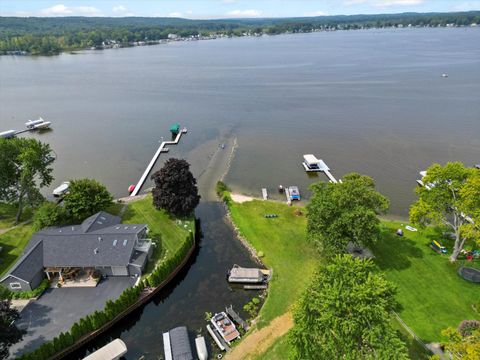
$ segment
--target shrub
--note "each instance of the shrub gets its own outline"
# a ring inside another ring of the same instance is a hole
[[[52,202],[46,201],[35,211],[33,219],[33,230],[38,231],[46,227],[63,225],[68,222],[69,218],[68,214],[64,207],[56,204]]]
[[[225,192],[229,192],[230,190],[227,185],[223,182],[222,181],[218,181],[216,185],[215,191],[216,189],[216,194],[220,197],[222,197],[223,196]]]

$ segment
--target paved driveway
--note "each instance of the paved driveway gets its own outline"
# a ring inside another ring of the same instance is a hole
[[[33,301],[25,307],[21,313],[21,317],[17,322],[17,327],[28,330],[22,341],[10,348],[11,357],[18,357],[21,353],[32,351],[46,341],[52,339],[60,333],[69,330],[74,323],[81,318],[97,310],[103,309],[107,300],[118,298],[124,290],[135,283],[135,279],[130,277],[111,277],[102,281],[94,288],[57,288],[47,290],[37,301]]]

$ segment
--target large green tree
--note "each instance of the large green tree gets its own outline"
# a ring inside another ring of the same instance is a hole
[[[388,199],[375,190],[374,182],[372,178],[355,173],[351,173],[345,176],[340,184],[320,182],[312,185],[313,195],[307,207],[308,213],[307,233],[309,238],[316,243],[324,255],[329,256],[345,252],[349,242],[362,246],[368,246],[376,242],[380,235],[378,214],[384,213],[388,209],[389,203]]]
[[[16,218],[17,224],[21,217],[25,203],[35,206],[42,202],[43,198],[40,193],[40,189],[51,184],[53,180],[52,171],[53,155],[52,157],[50,146],[34,139],[18,138],[11,139],[0,139],[0,200],[17,203],[18,207]]]
[[[71,180],[68,193],[64,196],[64,205],[66,210],[74,221],[81,221],[99,211],[107,209],[112,203],[113,198],[104,185],[93,179],[85,179]]]
[[[291,358],[304,360],[357,359],[408,359],[405,347],[390,324],[390,314],[397,304],[394,298],[395,289],[383,276],[375,272],[373,263],[369,260],[354,259],[350,254],[336,256],[329,264],[321,265],[311,283],[300,299],[294,311],[294,326],[289,334],[289,340],[292,346]]]
[[[0,303],[0,359],[6,359],[9,355],[9,347],[14,344],[20,341],[23,337],[24,331],[20,330],[15,326],[14,321],[19,318],[19,312],[15,309],[11,308],[11,304],[10,300],[1,300]]]
[[[188,162],[182,159],[178,159],[170,158],[161,169],[152,175],[155,185],[153,192],[153,205],[158,209],[163,209],[177,216],[186,216],[192,213],[199,202],[200,198],[196,184],[196,180],[190,171]]]
[[[410,221],[420,226],[424,226],[431,224],[445,226],[451,230],[455,236],[452,252],[450,256],[450,261],[455,261],[468,239],[475,240],[479,233],[475,231],[472,215],[478,217],[478,200],[471,197],[472,195],[480,193],[480,180],[478,180],[478,170],[466,167],[461,162],[451,162],[443,166],[438,164],[434,164],[427,169],[427,174],[423,179],[425,186],[421,187],[417,187],[416,192],[420,198],[410,207]]]

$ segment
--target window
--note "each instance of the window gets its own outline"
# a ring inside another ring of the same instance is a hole
[[[10,283],[10,288],[13,289],[20,289],[22,288],[20,283],[18,282],[13,282],[15,283]]]

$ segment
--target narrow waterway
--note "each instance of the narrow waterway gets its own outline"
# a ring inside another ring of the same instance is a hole
[[[226,144],[223,150],[217,142],[204,145],[209,155],[198,158],[195,151],[187,157],[193,165],[194,173],[200,174],[198,186],[203,199],[196,210],[196,215],[200,222],[201,234],[200,244],[188,265],[178,275],[154,300],[119,323],[107,333],[94,340],[88,346],[68,357],[79,359],[115,338],[121,338],[129,348],[125,359],[138,359],[143,356],[145,360],[163,358],[162,333],[176,326],[186,325],[189,329],[192,348],[194,351],[194,339],[198,333],[202,333],[210,343],[210,337],[206,332],[204,316],[205,312],[217,312],[232,304],[238,311],[254,296],[259,293],[229,286],[225,278],[226,270],[235,263],[245,266],[255,266],[254,262],[246,250],[236,238],[232,227],[225,218],[226,212],[224,205],[216,201],[213,188],[216,182],[224,173],[228,167],[234,144],[233,138],[219,140]],[[209,343],[209,352],[212,353],[212,344]]]

